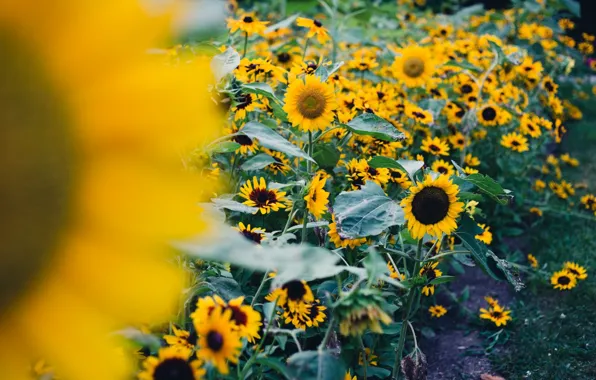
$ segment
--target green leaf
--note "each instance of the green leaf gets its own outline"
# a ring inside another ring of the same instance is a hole
[[[571,13],[576,17],[579,18],[581,17],[581,8],[580,3],[576,0],[562,0],[562,2],[569,11]]]
[[[363,113],[348,123],[346,127],[356,134],[371,136],[386,141],[394,141],[403,139],[404,135],[395,128],[392,124],[376,115],[371,113]]]
[[[392,226],[404,224],[404,213],[401,207],[384,193],[381,187],[372,181],[368,181],[359,191],[342,192],[337,196],[333,207],[338,227],[338,231],[341,237],[346,238],[355,238],[369,236],[375,236]]]
[[[496,280],[501,280],[490,268],[487,261],[487,255],[488,249],[486,245],[476,239],[475,236],[483,232],[483,229],[479,227],[477,223],[466,214],[464,214],[461,218],[459,227],[455,234],[461,239],[464,246],[470,251],[475,262],[480,266],[482,270]]]
[[[228,47],[226,51],[213,57],[213,58],[210,64],[213,73],[217,82],[227,75],[233,72],[240,63],[241,58],[238,52],[232,47]]]
[[[296,14],[285,19],[270,26],[265,30],[265,34],[267,34],[277,30],[278,29],[291,27],[295,20],[297,19],[298,15]]]
[[[252,138],[258,139],[260,144],[264,147],[284,153],[290,156],[303,158],[315,163],[315,161],[298,147],[294,145],[282,136],[270,128],[258,122],[251,121],[243,125],[245,126],[239,131]]]
[[[499,183],[494,180],[488,176],[481,174],[472,174],[462,179],[463,180],[476,186],[479,190],[493,199],[502,205],[506,205],[508,202],[508,195]]]
[[[241,88],[246,92],[264,96],[275,101],[278,100],[269,84],[265,83],[257,82],[253,82],[255,83],[250,83],[242,84]]]
[[[244,295],[239,285],[235,280],[231,278],[210,276],[206,280],[206,282],[212,292],[220,296],[227,301]]]
[[[231,141],[224,141],[219,143],[218,143],[208,148],[208,152],[211,154],[218,153],[230,153],[235,152],[239,147],[240,149],[241,145],[235,142]]]
[[[202,236],[195,242],[176,242],[174,246],[192,257],[198,257],[208,261],[223,262],[256,271],[263,272],[273,270],[277,270],[277,275],[273,280],[273,286],[280,285],[290,280],[299,278],[308,281],[323,278],[331,277],[343,271],[345,267],[336,265],[339,259],[337,255],[323,248],[306,245],[298,245],[282,244],[267,240],[261,245],[255,244],[230,227],[223,224],[219,225],[215,224],[212,229],[209,236]]]
[[[402,324],[401,322],[392,322],[392,323],[388,325],[383,327],[383,334],[386,335],[394,335],[398,334],[401,330]]]
[[[371,167],[376,168],[391,168],[400,170],[408,174],[409,177],[412,178],[414,174],[424,166],[424,161],[406,160],[401,159],[399,160],[395,160],[388,157],[380,156],[374,156],[368,163]]]
[[[435,285],[437,285],[453,281],[457,277],[453,276],[450,276],[446,275],[444,276],[438,277],[434,279],[430,282],[430,284]]]
[[[211,201],[217,209],[227,209],[231,211],[235,211],[243,213],[255,214],[258,210],[258,208],[248,206],[224,196],[219,197],[211,199]],[[227,196],[231,197],[234,195],[229,195]]]
[[[324,82],[337,71],[340,67],[344,65],[343,61],[339,62],[337,62],[330,66],[328,66],[321,64],[315,71],[315,75],[317,76]]]
[[[306,228],[308,229],[318,227],[322,227],[330,225],[328,221],[319,221],[317,222],[311,222],[307,223]],[[287,231],[289,232],[297,230],[301,230],[303,227],[303,225],[301,223],[300,225],[296,225],[292,227],[290,227]]]
[[[290,375],[289,379],[296,380],[302,379],[315,380],[339,380],[343,379],[346,371],[346,367],[342,360],[329,351],[302,351],[292,355],[287,359],[288,367],[288,371]]]
[[[256,357],[255,363],[273,370],[284,376],[284,378],[290,379],[291,375],[288,371],[284,363],[280,359],[272,357]],[[276,337],[279,338],[283,338],[287,342],[287,336]]]
[[[475,73],[479,73],[483,71],[482,70],[471,64],[467,62],[463,61],[464,62],[459,62],[452,60],[451,60],[447,62],[442,66],[453,66],[457,67],[471,71]]]
[[[265,153],[261,153],[249,159],[243,163],[240,167],[242,170],[247,171],[258,170],[262,169],[266,167],[272,163],[276,162],[274,158]]]
[[[318,166],[323,169],[332,170],[337,164],[340,158],[340,153],[337,148],[334,144],[325,143],[323,144],[315,144],[313,154],[313,159],[317,162]]]
[[[367,253],[363,261],[363,265],[366,270],[367,274],[367,278],[369,283],[376,283],[381,275],[386,274],[388,270],[386,263],[379,254],[376,249],[370,248]]]

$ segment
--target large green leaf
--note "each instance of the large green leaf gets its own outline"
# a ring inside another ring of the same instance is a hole
[[[316,144],[314,147],[313,158],[317,163],[320,168],[325,169],[332,170],[337,164],[340,158],[340,154],[337,148],[334,144],[325,143],[323,144]]]
[[[288,366],[287,368],[290,375],[289,379],[294,380],[343,380],[345,375],[346,369],[345,365],[342,360],[329,351],[303,351],[294,354],[287,359]]]
[[[209,154],[220,153],[228,153],[235,152],[239,147],[240,149],[241,145],[233,141],[223,141],[211,146],[207,149]]]
[[[372,181],[368,181],[360,190],[340,193],[336,198],[333,208],[337,223],[339,235],[345,238],[353,238],[378,235],[386,229],[392,226],[404,224],[404,214],[402,208],[394,201],[385,194],[381,187]]]
[[[493,199],[503,205],[507,205],[509,197],[508,193],[504,190],[500,184],[488,176],[480,174],[472,174],[462,179],[463,180],[476,186],[479,190]]]
[[[292,279],[302,279],[309,281],[321,278],[331,277],[343,271],[345,267],[336,265],[339,259],[337,255],[323,248],[310,246],[305,244],[299,245],[293,245],[267,240],[261,245],[255,244],[227,225],[212,225],[208,236],[202,236],[195,242],[181,242],[175,243],[175,247],[191,256],[199,257],[205,260],[223,262],[249,269],[262,272],[275,270],[277,274],[273,281],[274,285],[279,285]]]
[[[272,163],[276,162],[274,158],[267,154],[261,153],[249,159],[243,163],[240,167],[242,170],[247,171],[258,170],[266,167]]]
[[[386,141],[395,141],[403,138],[403,133],[399,132],[393,125],[384,119],[372,113],[363,113],[355,118],[347,124],[347,128],[349,129],[354,133],[362,135],[368,135]]]
[[[576,0],[562,0],[562,2],[565,6],[575,17],[580,18],[581,16],[581,8],[580,3]]]
[[[424,161],[406,160],[401,159],[399,160],[395,160],[388,157],[380,156],[375,156],[368,162],[371,167],[378,168],[389,168],[398,169],[408,174],[409,177],[412,178],[414,174],[424,166]]]
[[[242,84],[242,88],[244,92],[251,93],[264,96],[275,101],[278,100],[269,84],[265,83],[257,82],[252,83]]]
[[[240,56],[238,52],[231,47],[228,47],[226,51],[218,55],[214,56],[212,60],[210,65],[215,77],[216,81],[220,81],[224,77],[229,74],[233,72],[240,63]]]
[[[253,214],[257,212],[258,208],[245,205],[242,203],[233,200],[230,198],[234,195],[227,195],[211,199],[211,201],[217,209],[226,209],[232,211],[237,211],[237,212]]]
[[[342,60],[341,62],[337,62],[330,66],[323,65],[319,65],[319,66],[315,71],[315,75],[316,75],[321,78],[321,81],[325,82],[332,75],[342,66],[345,64]]]
[[[239,131],[252,138],[258,139],[259,143],[264,147],[284,153],[290,156],[299,157],[315,162],[311,157],[298,147],[294,145],[282,136],[267,126],[255,121],[251,121],[244,125],[244,127]]]

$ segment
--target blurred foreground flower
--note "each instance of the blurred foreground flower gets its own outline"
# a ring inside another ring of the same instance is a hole
[[[166,17],[148,16],[138,2],[129,0],[43,2],[24,0],[0,2],[0,176],[1,237],[0,260],[0,333],[7,344],[0,346],[0,366],[3,378],[14,380],[29,378],[27,370],[35,358],[44,357],[63,379],[121,379],[131,375],[125,356],[115,354],[116,339],[110,333],[126,324],[154,322],[167,316],[176,304],[184,277],[165,261],[169,240],[193,236],[208,224],[201,222],[196,205],[200,194],[210,194],[198,175],[183,172],[180,154],[213,138],[215,111],[211,111],[206,89],[208,68],[191,64],[176,68],[146,54],[147,49],[167,42],[170,20]]]

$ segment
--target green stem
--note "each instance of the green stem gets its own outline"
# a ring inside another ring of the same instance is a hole
[[[268,278],[269,272],[270,271],[266,271],[258,288],[251,302],[251,307],[255,305],[254,304],[256,300],[260,294],[263,288],[265,283],[269,277]]]
[[[327,329],[325,335],[323,339],[318,347],[318,351],[322,351],[324,350],[329,339],[334,325],[335,319],[334,315],[332,315]]]
[[[308,37],[305,42],[304,50],[303,52],[302,61],[306,60],[305,59],[306,54],[309,42],[310,39]]]
[[[304,209],[304,217],[301,238],[302,238],[301,242],[303,243],[306,242],[307,232],[307,226],[309,213],[308,211],[307,202],[305,202]],[[309,142],[308,147],[308,155],[312,158],[313,148],[313,138],[312,133],[310,130],[308,133]],[[307,160],[307,177],[311,178],[312,164],[310,160]]]
[[[416,289],[410,289],[407,300],[406,307],[403,311],[401,331],[397,349],[396,350],[396,354],[395,361],[392,373],[392,379],[397,380],[404,348],[407,333],[409,316],[415,296],[417,292]],[[422,239],[418,240],[417,257],[417,261],[415,261],[413,271],[411,275],[412,277],[416,276],[420,268],[420,260],[422,252]]]
[[[263,336],[260,341],[258,346],[253,353],[243,368],[241,374],[240,372],[239,380],[241,380],[245,378],[250,368],[256,359],[261,349],[273,323],[273,319],[275,315],[277,303],[277,299],[276,299],[273,306],[271,314],[269,318],[267,326]]]
[[[247,50],[248,38],[248,34],[246,31],[245,34],[244,46],[242,58],[243,58],[246,56]]]
[[[367,362],[368,358],[366,352],[366,351],[362,337],[360,335],[359,339],[362,350],[363,360],[363,378],[366,379],[367,379],[367,367],[368,363]]]
[[[295,215],[294,210],[295,202],[292,202],[292,206],[288,215],[288,219],[287,220],[284,228],[282,232],[282,235],[284,235],[289,228],[293,219]]]

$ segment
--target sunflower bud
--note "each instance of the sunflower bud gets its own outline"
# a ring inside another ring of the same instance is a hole
[[[384,300],[381,295],[380,291],[373,289],[359,289],[352,292],[346,297],[338,301],[335,309],[340,321],[340,333],[345,336],[351,335],[354,336],[362,335],[368,329],[376,333],[383,333],[381,323],[388,324],[392,322],[391,318],[383,309]]]

